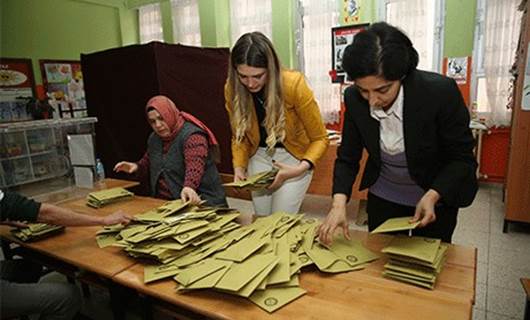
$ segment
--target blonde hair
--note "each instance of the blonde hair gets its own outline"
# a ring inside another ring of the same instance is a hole
[[[253,99],[251,94],[245,86],[240,82],[236,66],[244,64],[253,67],[267,69],[267,81],[264,88],[266,102],[265,103],[265,118],[262,124],[265,128],[268,135],[266,139],[267,149],[271,151],[278,142],[283,142],[285,135],[285,118],[281,74],[281,66],[279,60],[271,42],[266,36],[259,32],[251,32],[243,35],[238,39],[231,52],[229,64],[228,77],[228,83],[232,93],[231,101],[233,109],[233,115],[231,121],[231,125],[235,133],[236,141],[241,143],[246,131],[250,128],[252,101]]]

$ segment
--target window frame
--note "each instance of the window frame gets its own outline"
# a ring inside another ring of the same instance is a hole
[[[145,44],[154,41],[159,41],[163,42],[164,40],[162,13],[160,3],[151,3],[137,8],[138,14],[138,26],[139,30],[138,35],[138,39],[140,44]],[[155,8],[156,8],[157,11],[160,19],[160,24],[157,26],[160,30],[161,38],[156,38],[150,37],[148,40],[142,39],[142,18],[143,14],[142,11],[148,7]]]
[[[181,0],[170,0],[171,14],[171,22],[173,34],[173,43],[180,43],[185,45],[194,46],[202,46],[202,38],[200,20],[199,4],[199,0],[185,0],[186,4],[182,5]],[[192,43],[182,42],[178,35],[179,34],[178,25],[177,20],[178,22],[178,17],[175,13],[177,7],[186,7],[190,4],[197,8],[197,19],[199,23],[198,26],[198,33],[199,43]]]
[[[272,41],[273,37],[272,26],[273,20],[272,15],[273,17],[272,6],[273,8],[272,1],[274,0],[270,0],[256,1],[262,3],[266,1],[270,10],[270,19],[267,23],[270,30],[261,30],[253,28],[249,29],[247,25],[241,24],[245,27],[240,28],[238,24],[238,29],[243,29],[244,32],[239,32],[234,31],[235,24],[234,24],[237,19],[234,19],[235,16],[242,16],[236,13],[236,7],[233,2],[240,0],[230,0],[229,3],[230,20],[229,25],[230,35],[229,35],[231,46],[233,46],[242,34],[253,31],[260,31],[268,38]]]
[[[341,102],[342,104],[341,85],[338,83],[334,83],[329,75],[332,61],[331,60],[333,54],[332,49],[332,45],[330,42],[329,50],[326,50],[330,60],[326,65],[325,69],[318,73],[327,78],[327,83],[329,83],[329,90],[325,90],[326,96],[321,102],[319,99],[324,91],[319,89],[322,84],[322,79],[312,80],[309,69],[309,65],[306,67],[306,62],[312,60],[305,49],[305,43],[304,34],[306,30],[304,19],[307,14],[304,5],[304,0],[297,0],[294,2],[293,13],[294,14],[293,21],[294,25],[295,51],[298,70],[305,74],[309,85],[311,86],[316,100],[326,126],[333,126],[341,123]],[[333,27],[340,27],[340,4],[335,2],[335,9],[332,14],[336,14],[336,21],[333,22],[326,34],[327,39],[331,40],[331,32]]]
[[[473,104],[478,102],[478,88],[480,79],[485,78],[484,59],[485,22],[486,14],[486,0],[476,0],[476,13],[473,45],[471,78],[470,97]],[[487,114],[487,111],[479,111],[483,114]],[[478,104],[477,106],[477,110],[473,110],[478,112]]]

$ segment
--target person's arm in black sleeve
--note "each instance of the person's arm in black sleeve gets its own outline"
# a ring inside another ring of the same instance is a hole
[[[320,242],[331,245],[337,228],[341,228],[346,239],[350,239],[346,210],[346,204],[351,196],[351,190],[359,169],[359,162],[361,158],[363,147],[360,134],[354,120],[351,108],[357,107],[352,103],[353,88],[349,88],[345,94],[346,109],[342,131],[342,139],[341,144],[337,152],[337,158],[335,162],[333,182],[333,195],[332,208],[318,229],[318,235]]]
[[[337,157],[334,164],[333,183],[332,194],[345,194],[348,201],[351,197],[352,187],[359,170],[359,162],[362,156],[363,147],[361,137],[357,127],[355,123],[351,109],[355,107],[352,102],[356,100],[353,96],[354,87],[346,90],[345,99],[346,109],[344,114],[344,118],[341,143],[337,151]]]
[[[26,221],[33,222],[37,220],[38,215],[41,205],[41,204],[31,199],[29,199],[15,192],[5,191],[2,199],[0,202],[0,217],[1,221]]]
[[[109,225],[120,223],[128,223],[132,217],[119,211],[107,216],[95,216],[79,213],[72,210],[45,203],[40,203],[13,192],[5,192],[3,198],[0,202],[1,216],[1,222],[10,221],[22,221],[46,223],[55,225],[74,226]]]
[[[464,101],[454,80],[450,80],[450,92],[446,93],[449,98],[447,105],[441,110],[437,119],[438,133],[441,144],[441,149],[445,159],[445,164],[441,169],[435,178],[431,187],[439,193],[442,199],[447,205],[455,207],[461,207],[470,205],[473,200],[477,190],[476,170],[477,164],[473,152],[475,142],[469,127],[470,118],[468,110],[465,105]]]

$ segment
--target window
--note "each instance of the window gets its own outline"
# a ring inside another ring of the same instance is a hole
[[[157,3],[154,4],[146,5],[139,8],[139,18],[140,40],[141,43],[145,43],[153,41],[163,41],[163,33],[161,16],[160,5]]]
[[[340,84],[333,84],[329,75],[332,63],[331,50],[331,28],[337,26],[339,21],[339,12],[337,0],[300,0],[301,32],[297,32],[297,49],[300,66],[313,90],[316,100],[319,105],[322,116],[325,123],[334,123],[339,122],[340,112]]]
[[[511,111],[507,108],[512,94],[511,84],[513,77],[509,72],[514,62],[520,30],[521,12],[517,10],[520,0],[491,1],[477,0],[477,15],[475,31],[475,39],[473,56],[472,99],[477,102],[477,109],[479,117],[485,119],[489,126],[509,126],[511,121]]]
[[[484,66],[484,38],[485,16],[485,6],[486,4],[484,0],[477,0],[476,17],[476,21],[474,35],[473,55],[472,64],[473,62],[471,85],[471,100],[476,102],[476,110],[482,118],[484,112],[486,112],[489,108],[489,104],[486,93],[485,75]]]
[[[197,46],[201,46],[200,22],[198,4],[198,0],[171,0],[173,28],[174,42],[188,45]]]
[[[443,0],[380,0],[379,5],[379,13],[380,19],[385,21],[390,24],[399,27],[408,35],[419,55],[419,62],[418,69],[441,72],[442,49],[443,39],[443,9],[445,4]]]
[[[272,13],[271,0],[230,0],[231,21],[231,40],[233,45],[240,36],[247,32],[260,31],[272,41]]]

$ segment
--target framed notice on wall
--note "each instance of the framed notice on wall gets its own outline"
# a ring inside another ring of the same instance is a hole
[[[358,25],[353,25],[337,27],[333,27],[331,32],[332,40],[332,68],[331,75],[333,83],[343,83],[345,79],[345,72],[342,67],[342,58],[345,50],[348,45],[352,43],[355,36],[357,34],[361,31],[367,28],[368,24],[356,24]]]
[[[50,100],[50,102],[58,111],[61,118],[72,118],[87,117],[87,112],[81,65],[80,61],[70,60],[39,60],[43,83],[46,92]]]
[[[26,105],[29,100],[35,97],[35,83],[32,63],[31,59],[5,58],[0,58],[0,122],[5,122],[31,120],[31,115],[27,112]]]
[[[357,23],[359,22],[362,9],[365,6],[361,5],[361,0],[343,0],[342,3],[342,7],[343,23],[346,24],[350,24]]]
[[[448,77],[453,78],[456,82],[459,89],[464,99],[466,106],[471,107],[470,100],[471,80],[471,70],[470,66],[472,61],[470,56],[465,57],[445,57],[443,60],[442,73]]]

